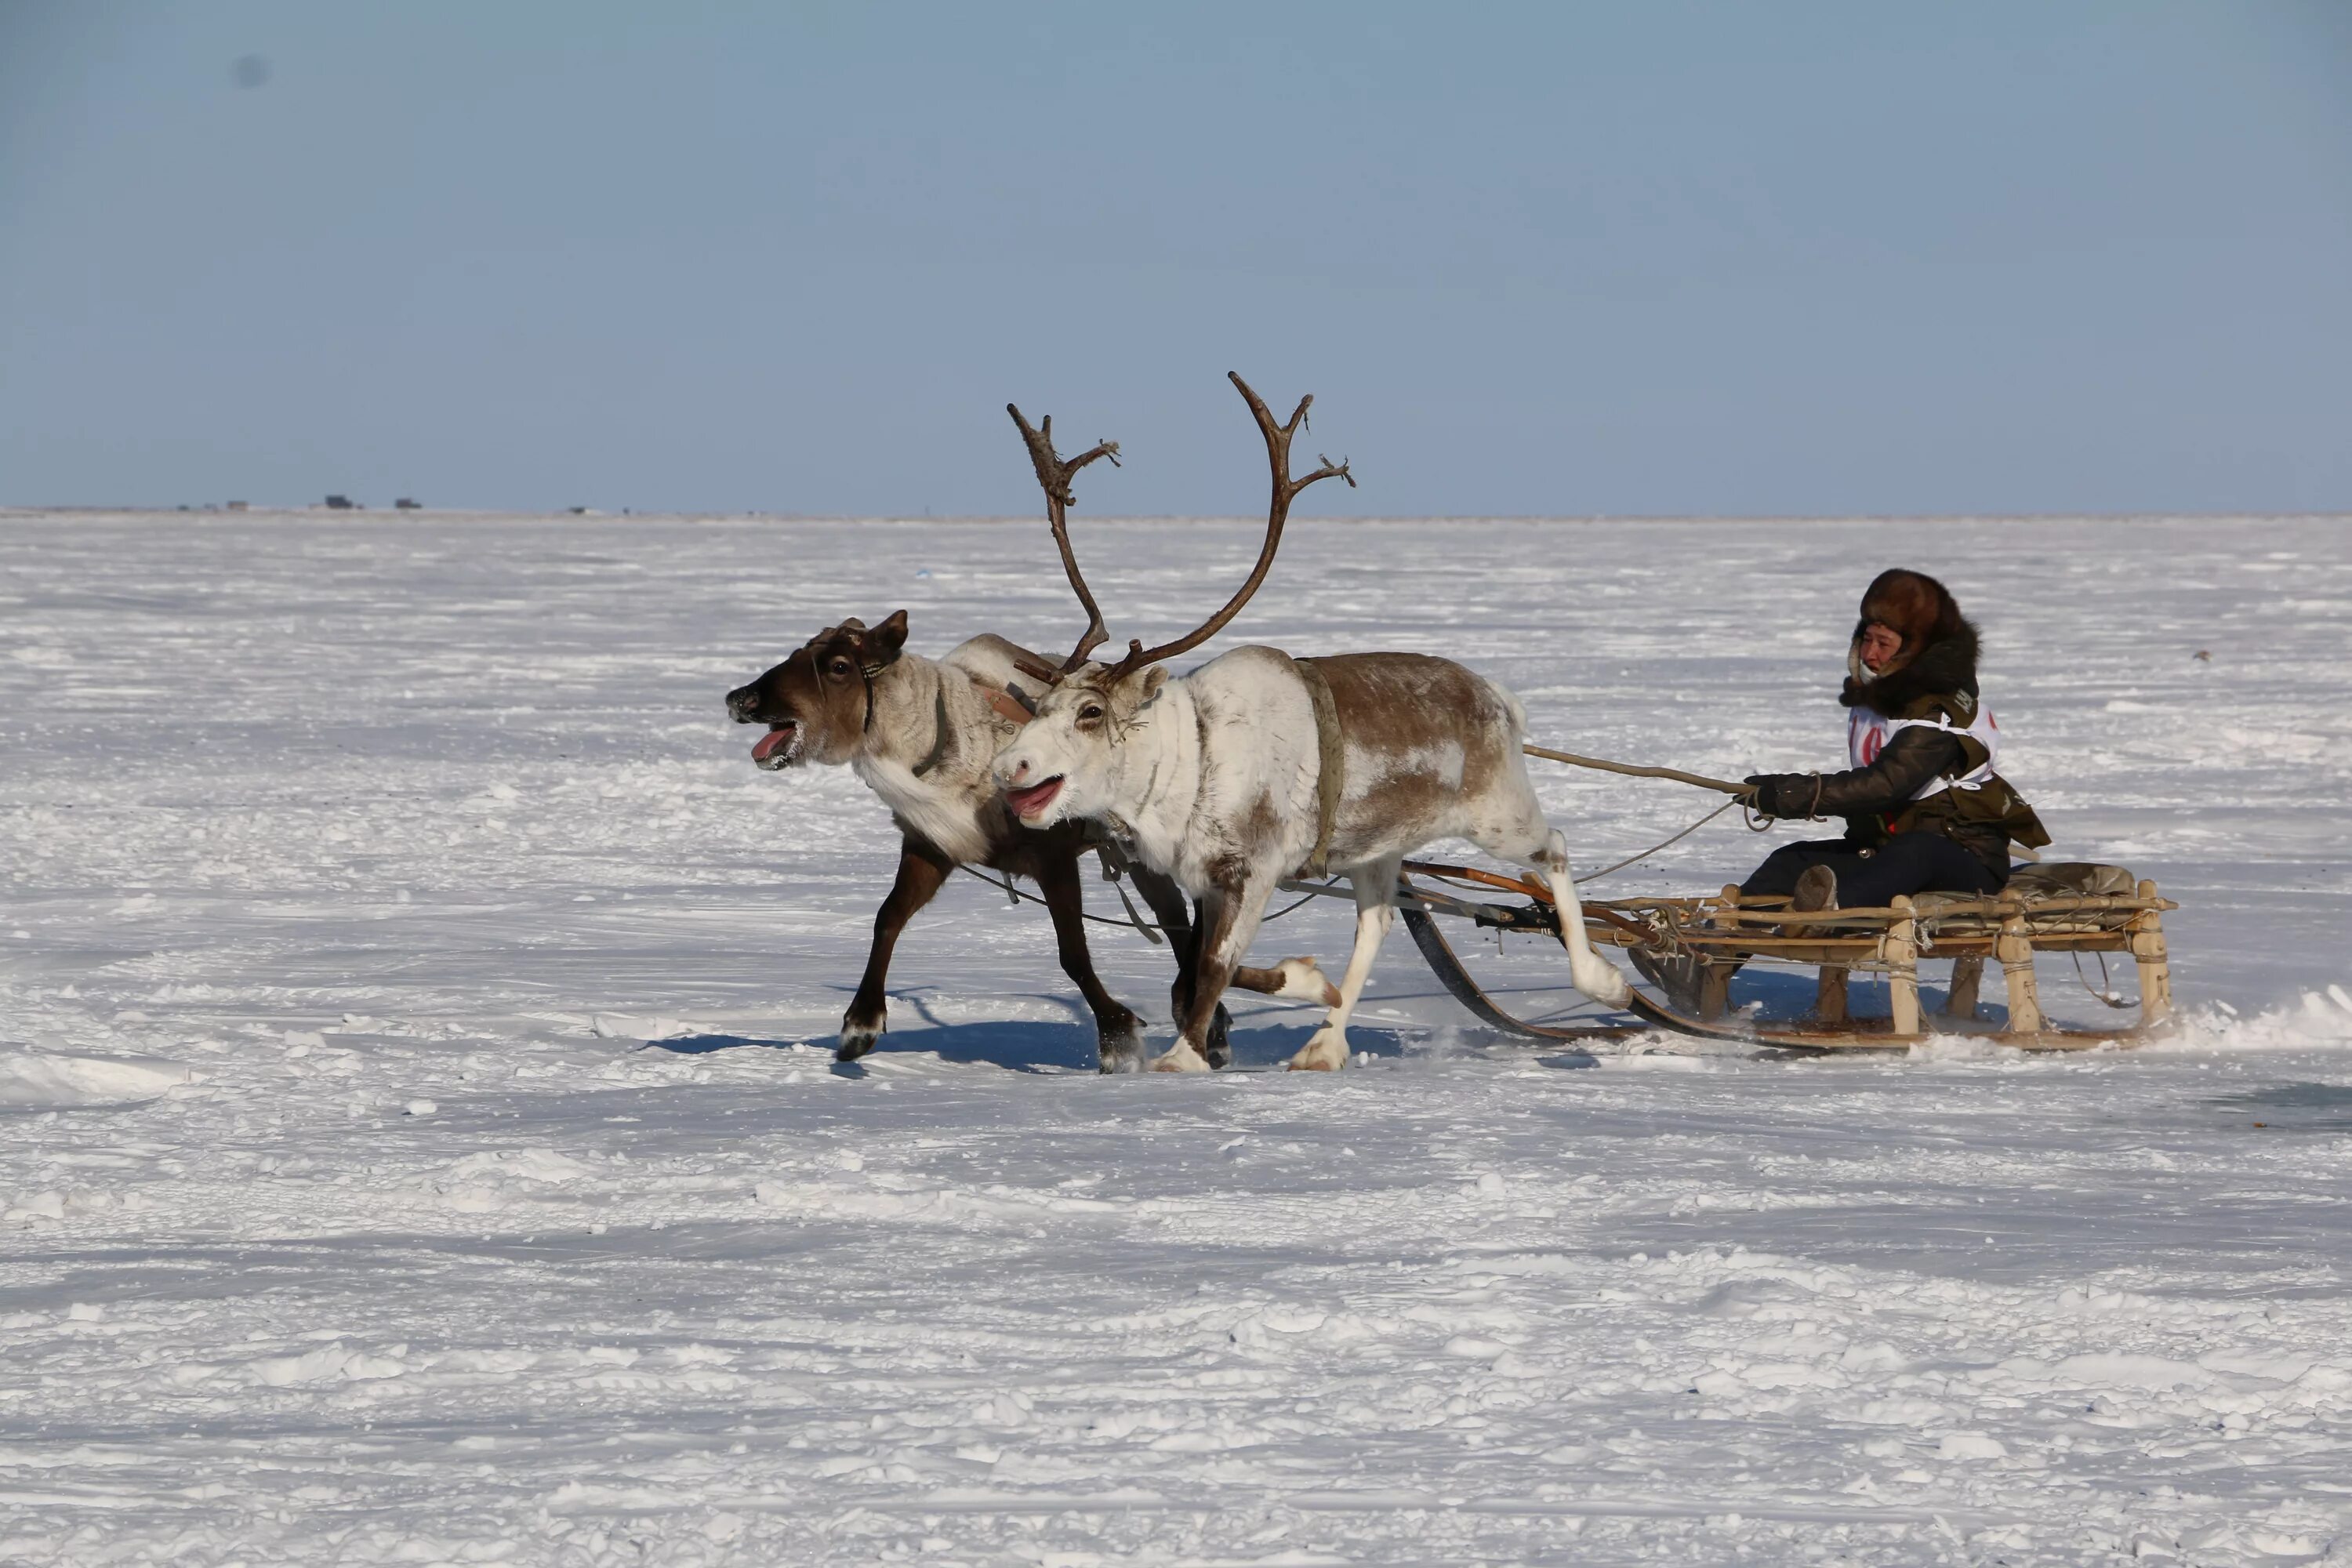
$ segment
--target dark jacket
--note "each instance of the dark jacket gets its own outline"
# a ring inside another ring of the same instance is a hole
[[[1826,773],[1757,775],[1759,810],[1779,817],[1843,817],[1847,839],[1860,848],[1875,847],[1897,832],[1926,831],[1946,835],[1968,851],[2001,884],[2009,876],[2011,837],[2035,847],[2049,840],[2032,811],[1996,773],[1976,791],[1947,789],[1915,803],[1915,794],[1936,777],[1958,778],[1984,765],[1985,748],[1971,737],[1916,724],[1895,731],[1870,765]],[[1854,655],[1840,700],[1846,708],[1864,708],[1891,719],[1941,720],[1960,730],[1977,719],[1979,638],[1975,626],[1954,612],[1909,658],[1884,675],[1873,677]]]

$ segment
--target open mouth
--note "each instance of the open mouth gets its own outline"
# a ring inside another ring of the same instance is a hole
[[[799,760],[802,747],[803,734],[799,725],[793,721],[772,724],[768,733],[754,744],[751,754],[756,764],[763,770],[774,771],[783,769]]]
[[[1065,775],[1055,775],[1031,786],[1006,789],[1005,797],[1016,816],[1027,821],[1044,812],[1058,795],[1066,782]]]

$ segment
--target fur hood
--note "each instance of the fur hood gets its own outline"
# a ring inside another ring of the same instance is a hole
[[[1924,698],[1964,692],[1972,701],[1978,695],[1979,631],[1942,584],[1924,574],[1897,569],[1883,573],[1865,592],[1848,658],[1848,675],[1839,700],[1845,708],[1864,707],[1888,717],[1898,717]],[[1874,623],[1886,626],[1900,635],[1903,645],[1892,668],[1874,678],[1862,662],[1859,648],[1865,630]]]

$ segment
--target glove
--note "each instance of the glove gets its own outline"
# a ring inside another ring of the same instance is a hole
[[[1803,818],[1810,815],[1820,784],[1818,775],[1782,773],[1749,775],[1743,782],[1757,788],[1752,808],[1763,816],[1783,818]]]

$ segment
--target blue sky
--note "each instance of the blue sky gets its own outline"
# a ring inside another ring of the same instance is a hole
[[[1318,394],[1313,447],[1353,458],[1363,489],[1317,487],[1301,514],[1816,514],[2352,510],[2352,5],[797,6],[0,3],[0,502],[141,504],[416,495],[432,504],[937,514],[1033,511],[1035,488],[1003,404],[1054,414],[1066,446],[1114,436],[1131,461],[1079,487],[1090,513],[1244,513],[1263,506],[1263,456],[1223,373],[1237,368],[1276,403]]]

